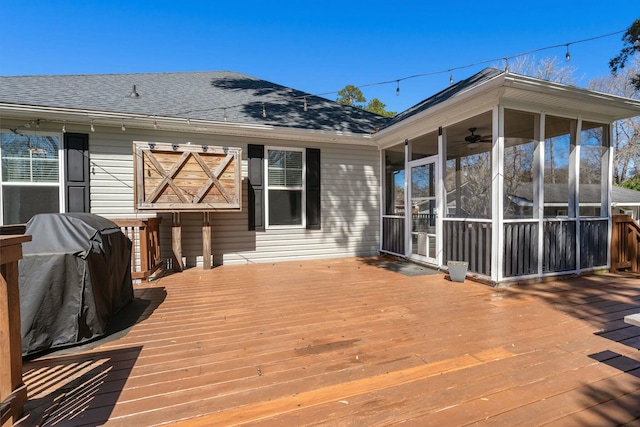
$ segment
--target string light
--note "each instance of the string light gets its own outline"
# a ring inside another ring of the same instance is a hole
[[[499,58],[489,59],[449,69],[417,74],[403,77],[398,79],[365,84],[354,87],[361,88],[396,83],[396,95],[399,95],[400,89],[400,81],[436,75],[445,73],[449,73],[449,83],[454,84],[453,71],[464,69],[497,62],[501,60],[504,61],[504,68],[505,72],[509,72],[509,67],[508,60],[525,56],[542,51],[564,47],[566,48],[565,59],[568,63],[572,57],[569,49],[569,45],[589,42],[595,40],[621,34],[627,31],[626,29],[602,35],[561,44],[543,47],[513,55]],[[242,103],[234,105],[228,105],[224,107],[218,107],[193,110],[187,112],[177,113],[182,114],[223,109],[224,111],[224,120],[228,121],[227,112],[227,108],[237,108],[245,106],[253,103]],[[307,97],[310,96],[322,97],[338,93],[340,91],[332,91],[313,95],[307,94],[294,97],[293,99],[303,99],[304,105],[304,111],[308,111]],[[34,124],[36,129],[39,129],[40,123],[40,118],[34,121],[26,124],[23,126],[27,128]],[[140,97],[134,84],[130,97],[136,98]],[[266,107],[264,101],[262,104],[262,114],[263,118],[267,118]],[[154,116],[154,129],[158,129],[156,116]],[[123,118],[121,126],[122,131],[126,131],[124,120]],[[63,132],[66,132],[66,120],[63,123]],[[94,132],[93,120],[91,120],[91,131]],[[191,124],[190,117],[187,117],[187,123]]]
[[[90,130],[91,132],[95,132],[95,129],[93,120],[91,120]]]
[[[505,61],[505,71],[508,71],[508,60],[533,54],[538,52],[552,49],[556,49],[560,47],[567,47],[571,44],[585,43],[591,41],[624,33],[627,30],[618,31],[593,37],[555,45],[547,46],[520,53],[506,57],[493,58],[457,67],[441,70],[407,76],[397,79],[387,81],[383,81],[354,86],[361,89],[366,87],[384,85],[394,83],[398,86],[400,81],[442,74],[446,73],[450,74],[449,79],[450,84],[454,83],[452,71],[455,71],[498,62]],[[197,110],[190,110],[188,113],[203,111],[211,111],[220,109],[237,108],[251,104],[253,103],[240,103],[242,104],[228,105],[224,107],[208,108]],[[311,95],[307,94],[294,97],[293,99],[299,99],[311,96],[323,97],[336,94],[340,91],[331,91]],[[353,102],[349,96],[349,103]],[[266,118],[266,111],[262,116]],[[185,114],[188,112],[183,112],[180,114]]]
[[[62,133],[66,133],[66,121],[63,121],[62,132]]]

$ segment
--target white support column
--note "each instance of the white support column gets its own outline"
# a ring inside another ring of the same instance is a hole
[[[504,240],[503,226],[504,208],[504,133],[504,108],[501,106],[494,106],[492,113],[492,130],[493,140],[491,157],[492,183],[491,197],[492,201],[492,245],[491,268],[491,279],[496,282],[500,282],[503,277],[503,268],[504,258],[503,254]]]
[[[438,131],[438,161],[436,165],[436,174],[437,178],[436,183],[436,207],[437,211],[436,224],[436,258],[438,266],[442,266],[444,262],[443,255],[443,219],[446,214],[446,193],[445,180],[447,157],[447,144],[446,129],[440,127]]]
[[[546,116],[544,112],[540,114],[539,126],[536,130],[535,136],[537,140],[534,155],[534,174],[533,181],[534,193],[534,217],[538,222],[538,276],[541,277],[543,273],[544,253],[544,195],[545,141],[545,130]]]
[[[612,125],[608,125],[603,128],[602,142],[601,165],[601,186],[604,186],[605,191],[601,191],[601,217],[606,217],[611,218],[612,187],[613,165],[613,150],[611,149],[612,135],[611,131]]]
[[[571,152],[570,156],[569,175],[569,194],[570,202],[568,211],[570,218],[575,218],[575,256],[576,262],[575,271],[580,271],[581,259],[580,251],[581,245],[580,208],[580,163],[581,141],[582,118],[578,117],[576,121],[572,122],[571,131],[571,139],[574,143],[575,147]]]
[[[378,253],[380,254],[382,250],[383,246],[384,232],[384,223],[383,216],[385,215],[386,203],[386,178],[386,161],[385,157],[386,153],[384,149],[379,149],[379,156],[380,160],[379,165],[380,174],[379,187],[379,202],[380,206],[379,213],[379,246]]]
[[[601,216],[606,215],[608,219],[608,233],[607,248],[611,248],[612,224],[611,206],[612,196],[613,159],[613,151],[612,147],[613,141],[613,124],[609,124],[606,129],[606,131],[602,136],[607,140],[603,140],[603,145],[605,145],[606,149],[603,154],[603,161],[606,159],[607,164],[602,167],[603,173],[606,169],[606,175],[601,178],[606,184],[606,199],[603,203],[601,209],[606,209],[606,211],[601,212]],[[611,269],[611,250],[607,250],[607,267]]]
[[[455,172],[455,185],[456,193],[455,191],[456,196],[455,200],[456,204],[456,218],[460,218],[462,214],[461,205],[461,187],[462,183],[461,172],[462,169],[461,164],[461,158],[459,154],[458,154],[455,160],[456,161]]]
[[[569,218],[577,218],[579,215],[579,175],[580,153],[580,140],[581,118],[578,118],[577,121],[571,121],[570,132],[570,144],[569,167],[569,193],[568,214]]]
[[[408,165],[411,153],[411,143],[409,139],[405,139],[405,154],[404,167],[405,175],[404,180],[405,216],[405,251],[404,255],[409,256],[412,250],[411,245],[412,210],[410,204],[411,200],[409,194],[410,190],[409,186],[411,170]]]

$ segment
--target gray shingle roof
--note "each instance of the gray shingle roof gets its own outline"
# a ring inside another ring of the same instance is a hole
[[[212,72],[154,73],[77,75],[0,76],[0,102],[25,105],[104,111],[116,113],[223,121],[226,109],[227,122],[265,124],[286,127],[359,133],[369,133],[385,125],[390,119],[356,108],[347,106],[316,96],[307,96],[308,111],[304,112],[304,102],[302,98],[306,93],[239,73],[220,71]],[[139,95],[138,99],[129,97],[134,84]],[[263,115],[263,104],[266,111],[266,119]]]
[[[627,188],[616,186],[612,186],[612,198],[613,202],[620,204],[640,204],[640,191],[635,190]]]
[[[545,183],[544,188],[545,196],[545,200],[550,203],[566,203],[568,199],[568,183],[558,184]],[[640,203],[640,191],[617,186],[612,186],[612,202],[620,204],[636,204]],[[602,190],[599,184],[581,184],[580,189],[581,202],[598,203],[600,200]],[[512,195],[524,200],[533,201],[533,183],[520,183],[516,189],[512,192]]]
[[[492,68],[486,68],[481,71],[464,80],[462,80],[456,83],[428,98],[420,102],[414,106],[395,116],[386,126],[390,126],[416,114],[433,107],[441,103],[466,90],[488,81],[505,72]]]

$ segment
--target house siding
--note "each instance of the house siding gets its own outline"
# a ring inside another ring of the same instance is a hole
[[[204,144],[211,146],[218,145],[240,147],[243,151],[242,172],[243,198],[241,212],[212,212],[212,249],[215,265],[236,264],[375,255],[379,247],[379,151],[374,147],[327,144],[307,144],[291,142],[233,138],[226,139],[199,134],[171,133],[150,133],[114,130],[90,134],[91,186],[91,212],[108,218],[156,216],[151,212],[134,212],[133,141],[147,141]],[[264,231],[249,231],[248,226],[247,147],[249,143],[283,147],[319,148],[321,152],[321,230],[310,230],[302,228],[286,229],[268,229]],[[182,231],[182,254],[186,266],[202,265],[202,213],[181,213]],[[171,213],[158,214],[163,218],[160,236],[163,260],[171,260]]]

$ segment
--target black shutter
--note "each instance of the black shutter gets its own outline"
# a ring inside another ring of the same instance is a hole
[[[90,183],[89,156],[89,138],[88,134],[64,133],[64,140],[65,172],[65,183],[64,181],[66,204],[66,212],[90,212],[90,193],[89,189]]]
[[[306,213],[307,229],[313,229],[317,230],[321,229],[321,196],[320,151],[319,149],[306,148]]]
[[[248,144],[248,190],[249,204],[248,208],[249,214],[249,230],[264,231],[265,227],[264,194],[264,145],[258,145]]]

